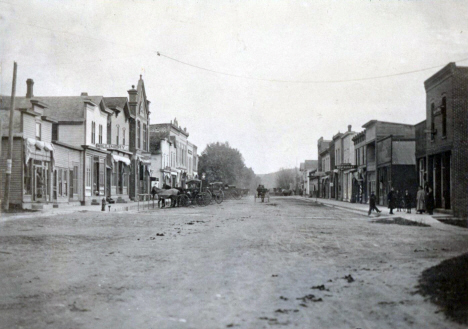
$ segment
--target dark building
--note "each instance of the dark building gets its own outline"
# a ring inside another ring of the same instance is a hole
[[[416,148],[420,184],[433,189],[436,208],[452,211],[454,216],[464,218],[468,217],[468,85],[468,67],[459,67],[454,63],[450,63],[424,82],[426,93],[426,121],[417,125],[417,135],[418,144]]]

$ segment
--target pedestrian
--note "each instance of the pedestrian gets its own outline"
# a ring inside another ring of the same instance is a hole
[[[434,199],[432,190],[429,186],[428,191],[426,194],[425,203],[427,212],[431,215],[433,214],[434,206]]]
[[[401,212],[401,194],[399,190],[398,189],[395,193],[395,200],[397,212]]]
[[[411,213],[412,200],[411,195],[410,195],[408,190],[406,190],[405,193],[404,198],[406,211],[407,213]]]
[[[396,208],[396,196],[393,188],[393,186],[387,196],[388,206],[388,207],[390,210],[389,214],[393,214],[393,209]]]
[[[154,199],[155,201],[155,197],[157,193],[157,187],[154,185],[151,191],[153,201]]]
[[[376,197],[374,193],[375,192],[372,192],[369,200],[369,209],[368,213],[369,217],[370,215],[373,209],[374,210],[378,213],[382,212],[376,207]]]
[[[423,189],[422,186],[419,186],[416,198],[416,209],[417,213],[422,214],[424,211],[425,213],[425,200],[426,194]]]

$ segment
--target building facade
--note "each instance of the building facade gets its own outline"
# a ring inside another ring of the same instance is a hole
[[[176,118],[169,123],[153,124],[150,127],[151,159],[154,169],[152,173],[152,178],[156,185],[160,186],[183,187],[188,179],[198,178],[198,163],[197,146],[188,141],[189,133],[186,128],[180,127]]]
[[[418,137],[417,154],[417,160],[419,183],[427,188],[431,187],[434,193],[435,207],[441,210],[452,212],[454,216],[464,218],[468,217],[468,97],[467,93],[468,87],[468,67],[460,67],[454,63],[450,63],[424,82],[426,93],[426,120],[417,126]],[[421,129],[425,123],[425,130]]]

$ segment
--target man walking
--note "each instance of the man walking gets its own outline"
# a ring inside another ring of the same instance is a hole
[[[390,213],[388,214],[393,214],[393,209],[396,208],[396,202],[395,193],[393,188],[393,186],[388,194],[387,198],[388,204],[388,208],[390,209]]]
[[[369,209],[368,213],[369,217],[370,215],[373,209],[374,210],[378,213],[382,212],[376,207],[376,197],[374,193],[375,192],[372,192],[369,200]]]

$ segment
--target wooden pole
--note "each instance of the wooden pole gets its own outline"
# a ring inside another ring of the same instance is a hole
[[[14,62],[13,76],[12,87],[11,100],[10,107],[9,130],[9,144],[7,161],[7,165],[5,175],[6,180],[5,181],[4,206],[4,208],[7,212],[9,209],[9,199],[10,195],[11,175],[12,165],[13,143],[13,121],[15,105],[16,84],[17,68],[17,64],[18,63]]]

